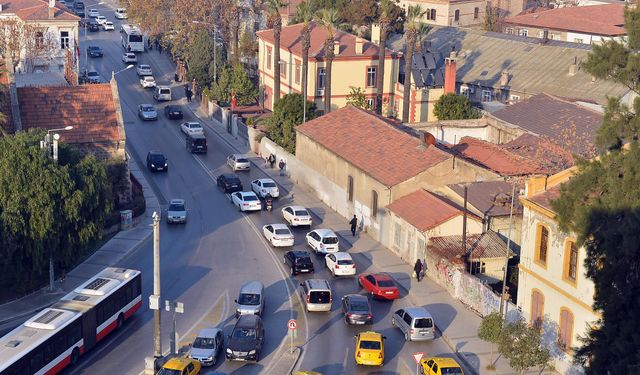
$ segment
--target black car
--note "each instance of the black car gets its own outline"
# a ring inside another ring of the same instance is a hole
[[[183,119],[183,113],[181,107],[176,105],[167,105],[164,110],[165,116],[169,119]]]
[[[370,300],[366,296],[355,294],[347,294],[342,299],[342,310],[347,324],[373,324],[373,316],[371,310]]]
[[[98,46],[88,46],[87,48],[87,52],[90,57],[103,57],[103,50]]]
[[[261,317],[257,315],[249,314],[251,315],[241,315],[235,325],[231,334],[228,339],[226,353],[226,360],[239,360],[243,361],[250,360],[258,362],[260,357],[264,339],[264,329]]]
[[[217,186],[225,193],[233,193],[239,191],[243,191],[243,186],[241,180],[234,174],[227,173],[229,174],[223,174],[217,177]]]
[[[294,250],[292,251],[288,251],[284,256],[284,263],[290,267],[292,275],[296,275],[302,273],[314,273],[314,266],[309,252],[301,250]]]
[[[100,26],[94,19],[90,19],[92,20],[86,21],[86,26],[88,30],[92,32],[96,32],[100,30]]]
[[[192,153],[207,153],[207,141],[206,137],[202,134],[188,134],[186,137],[186,148]]]
[[[147,155],[146,161],[147,167],[150,171],[168,171],[168,161],[162,153],[158,151],[150,151]]]

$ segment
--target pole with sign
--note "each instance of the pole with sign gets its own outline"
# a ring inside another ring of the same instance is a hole
[[[297,333],[297,323],[295,319],[290,319],[287,324],[289,330],[290,342],[290,351],[292,354],[294,350],[293,347],[293,343]]]
[[[423,352],[416,352],[412,355],[416,363],[416,374],[419,374],[420,372],[419,370],[420,362],[423,357],[425,353]]]

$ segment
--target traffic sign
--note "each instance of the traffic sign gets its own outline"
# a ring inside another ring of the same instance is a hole
[[[423,352],[417,352],[413,354],[414,359],[417,364],[419,364],[425,353]]]
[[[291,330],[295,330],[297,327],[297,323],[295,319],[290,319],[287,324],[289,329]]]

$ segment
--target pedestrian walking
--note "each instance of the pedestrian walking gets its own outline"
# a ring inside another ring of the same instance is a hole
[[[415,264],[414,267],[414,272],[416,275],[417,281],[420,282],[422,277],[422,271],[423,267],[422,263],[420,259],[417,259]]]
[[[153,50],[153,45],[150,39],[148,39],[147,42],[148,48],[149,50]]]
[[[422,262],[422,277],[423,279],[426,275],[427,271],[427,266],[426,259],[422,259],[421,264]]]
[[[349,223],[351,226],[352,237],[353,235],[354,237],[356,233],[357,223],[357,218],[355,214]]]
[[[272,168],[273,169],[275,165],[276,158],[274,154],[271,154],[269,157],[270,168]]]
[[[162,50],[163,50],[162,44],[158,43],[157,46],[157,48],[159,52],[159,54],[162,54]]]
[[[186,95],[188,103],[189,102],[193,101],[192,100],[193,92],[191,90],[187,89]]]
[[[284,159],[281,159],[279,163],[280,175],[281,176],[285,175],[284,174],[284,172],[286,165]]]

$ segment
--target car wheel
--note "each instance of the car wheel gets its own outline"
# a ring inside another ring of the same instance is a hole
[[[238,204],[238,211],[242,212],[242,208],[240,204]]]
[[[395,318],[392,318],[391,320],[391,324],[394,328],[395,326]]]
[[[405,341],[411,341],[410,338],[409,333],[407,332],[405,332]]]
[[[217,362],[217,356],[214,356],[212,360],[212,365],[215,366]]]
[[[296,276],[295,270],[292,266],[291,271],[291,276]]]

